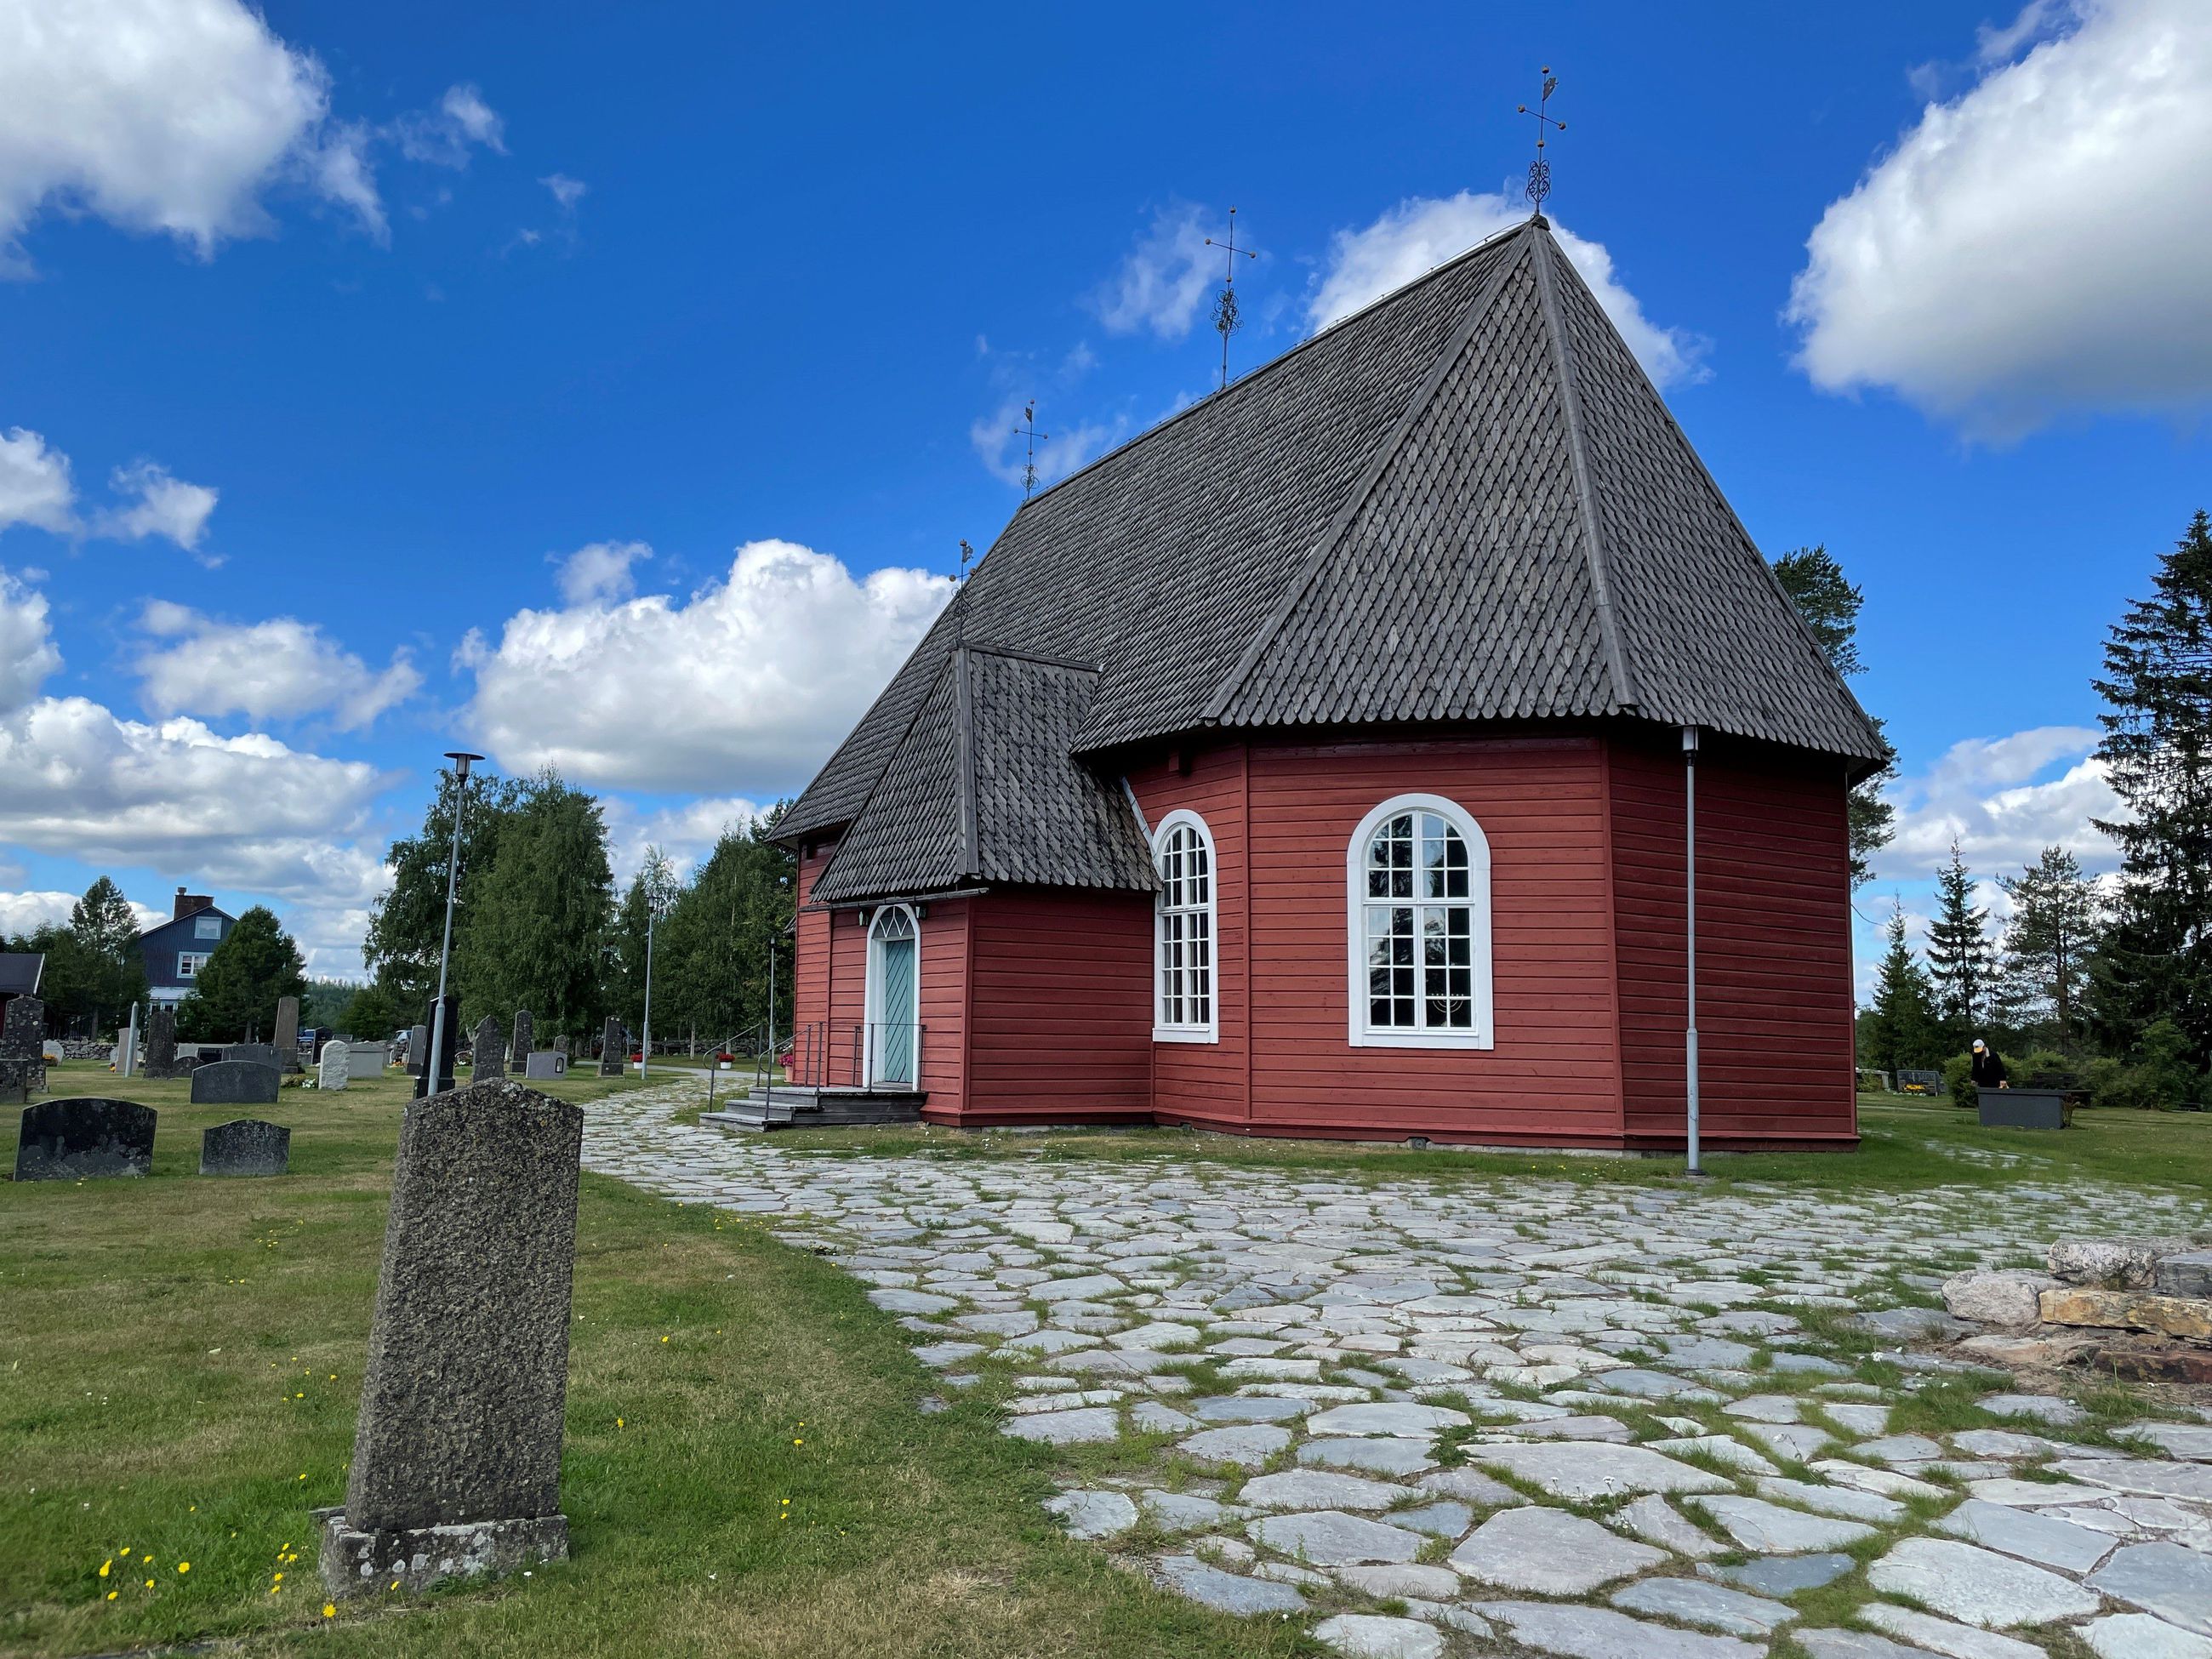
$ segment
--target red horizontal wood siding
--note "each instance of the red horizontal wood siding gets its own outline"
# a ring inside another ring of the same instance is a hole
[[[1144,894],[1002,887],[969,902],[969,959],[966,1089],[957,1103],[932,1094],[923,1110],[930,1121],[968,1125],[1065,1121],[1142,1121],[1151,1116],[1151,1023],[1152,901]]]
[[[1847,1146],[1856,1141],[1845,781],[1840,762],[1748,745],[1707,734],[1698,763],[1698,964],[1701,1136],[1712,1146]],[[1686,926],[1684,767],[1678,746],[1615,738],[1608,749],[1628,1133],[1633,1146],[1673,1148],[1686,1141]]]

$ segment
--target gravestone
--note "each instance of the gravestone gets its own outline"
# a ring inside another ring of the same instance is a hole
[[[118,1075],[127,1079],[135,1076],[138,1071],[139,1032],[137,1004],[133,1003],[128,1024],[119,1041],[116,1059]]]
[[[325,1045],[319,1060],[317,1081],[319,1089],[325,1091],[342,1091],[347,1088],[350,1079],[353,1049],[347,1044],[333,1041]]]
[[[564,1063],[573,1058],[573,1052],[571,1040],[566,1034],[556,1036],[552,1045],[553,1050],[561,1055]]]
[[[507,1079],[430,1097],[403,1119],[349,1478],[343,1509],[323,1511],[322,1578],[332,1596],[381,1592],[394,1583],[417,1592],[445,1579],[566,1558],[568,1540],[558,1493],[575,1243],[582,1112]]]
[[[532,1017],[527,1010],[518,1010],[514,1018],[512,1036],[507,1052],[511,1064],[520,1066],[534,1050],[534,1031]]]
[[[531,1079],[549,1080],[564,1076],[568,1066],[568,1056],[557,1050],[544,1050],[529,1054],[525,1060],[525,1075]]]
[[[623,1030],[619,1021],[610,1016],[605,1022],[603,1035],[602,1049],[599,1071],[601,1077],[618,1077],[623,1073],[625,1050]]]
[[[0,1106],[13,1105],[20,1106],[27,1103],[29,1091],[21,1062],[0,1061]]]
[[[210,1127],[204,1132],[199,1173],[203,1176],[264,1176],[288,1174],[289,1129],[264,1121],[242,1118]]]
[[[273,1042],[280,1070],[288,1073],[297,1073],[302,1069],[299,1059],[300,1036],[299,1021],[299,1004],[297,997],[285,996],[278,999]]]
[[[190,1102],[195,1104],[272,1104],[276,1101],[282,1076],[274,1066],[228,1059],[198,1066],[191,1072]]]
[[[20,1182],[149,1175],[157,1114],[139,1103],[99,1097],[71,1097],[42,1102],[22,1110],[14,1179]]]
[[[426,1013],[423,1070],[418,1073],[413,1097],[422,1099],[430,1094],[451,1091],[455,1086],[455,1057],[464,1037],[459,1023],[459,996],[450,994],[444,998],[444,1016],[441,1038],[438,1021],[440,999],[432,997]],[[430,1048],[439,1048],[436,1062],[439,1075],[434,1079],[427,1076]]]
[[[282,1051],[273,1044],[248,1042],[225,1045],[219,1050],[219,1060],[225,1061],[252,1063],[282,1070]]]
[[[507,1070],[504,1045],[505,1038],[499,1022],[491,1016],[486,1016],[477,1026],[472,1044],[472,1082],[506,1076]]]
[[[349,1070],[350,1078],[364,1080],[372,1076],[380,1076],[389,1066],[391,1060],[391,1044],[383,1042],[350,1044]]]
[[[409,1075],[419,1077],[427,1063],[429,1030],[426,1024],[416,1024],[410,1028],[405,1059],[405,1069]]]
[[[0,1012],[0,1063],[15,1062],[20,1066],[24,1083],[29,1090],[44,1091],[47,1086],[44,1050],[45,1031],[45,1007],[42,1000],[35,996],[19,995],[10,1000]]]
[[[173,1009],[167,1006],[156,1005],[149,1012],[144,1074],[150,1079],[167,1079],[177,1075]]]

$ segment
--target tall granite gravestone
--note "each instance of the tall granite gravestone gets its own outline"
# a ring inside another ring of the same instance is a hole
[[[499,1021],[488,1014],[476,1029],[472,1043],[472,1082],[506,1076],[505,1036]]]
[[[599,1074],[603,1077],[616,1077],[623,1074],[625,1059],[625,1047],[621,1023],[612,1017],[609,1017],[605,1023]]]
[[[321,1091],[342,1091],[347,1088],[350,1079],[353,1049],[348,1043],[333,1041],[325,1044],[319,1064],[317,1086]]]
[[[459,996],[449,994],[445,999],[442,1048],[437,1023],[440,998],[432,997],[426,1015],[425,1056],[413,1095],[418,1100],[432,1093],[449,1092],[455,1087],[455,1057],[464,1038],[459,1022]],[[428,1075],[430,1049],[440,1048],[436,1061],[439,1075],[434,1080]]]
[[[532,1017],[527,1010],[519,1010],[514,1015],[512,1030],[512,1037],[507,1051],[509,1065],[519,1073],[525,1064],[527,1056],[534,1051],[533,1037],[534,1034]]]
[[[299,1058],[300,1036],[299,1020],[299,1002],[297,997],[281,996],[277,1003],[273,1044],[280,1070],[288,1073],[297,1073],[302,1069]]]
[[[567,1555],[567,1528],[558,1495],[583,1116],[580,1109],[507,1079],[432,1097],[409,1108],[401,1130],[350,1474],[343,1509],[321,1511],[323,1581],[333,1596],[380,1591],[395,1583],[418,1592],[447,1577],[507,1571]]]
[[[100,1097],[71,1097],[42,1102],[22,1110],[14,1178],[19,1182],[149,1175],[157,1114],[142,1104]]]
[[[45,1034],[45,1008],[42,1000],[32,995],[19,995],[9,1000],[0,1012],[0,1065],[13,1072],[19,1071],[27,1090],[44,1091],[47,1086],[44,1048]]]
[[[222,1060],[257,1064],[282,1071],[282,1050],[275,1045],[252,1042],[222,1045],[218,1056]]]
[[[149,1011],[144,1073],[149,1079],[167,1079],[178,1075],[173,1010],[166,1005],[157,1005]]]
[[[404,1062],[404,1068],[410,1076],[419,1076],[427,1064],[429,1034],[428,1027],[424,1024],[417,1024],[410,1028]]]
[[[116,1068],[118,1076],[126,1079],[136,1076],[138,1067],[139,1025],[137,1004],[133,1002],[127,1027],[120,1036],[116,1057]]]
[[[223,1060],[196,1066],[191,1073],[190,1102],[195,1104],[272,1104],[277,1100],[282,1075],[275,1066],[247,1060]]]
[[[204,1130],[199,1171],[202,1176],[265,1176],[288,1174],[289,1129],[264,1121],[241,1118]]]

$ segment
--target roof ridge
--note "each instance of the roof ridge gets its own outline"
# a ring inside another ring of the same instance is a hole
[[[1023,500],[1007,522],[1010,526],[1024,512],[1109,460],[1162,434],[1200,411],[1212,408],[1230,393],[1256,384],[1325,338],[1435,279],[1491,247],[1528,229],[1533,219],[1496,232],[1321,328],[1224,386],[1204,395]]]
[[[1058,656],[1017,647],[999,646],[970,641],[966,642],[965,648],[973,653],[1095,675],[1103,672],[1098,662]]]
[[[1455,365],[1463,358],[1476,331],[1489,314],[1516,260],[1506,256],[1471,298],[1436,359],[1330,521],[1268,616],[1203,707],[1200,716],[1207,724],[1216,724],[1296,611],[1409,437],[1423,412],[1432,403]],[[1532,220],[1504,234],[1520,234],[1535,222]],[[1478,246],[1487,246],[1501,239],[1494,236]]]
[[[1548,222],[1540,213],[1529,223],[1542,232],[1535,260],[1540,311],[1550,343],[1560,389],[1562,410],[1577,501],[1584,524],[1584,548],[1598,621],[1618,707],[1632,710],[1638,706],[1612,599],[1600,531],[1601,519],[1589,464],[1581,414],[1577,368],[1559,306],[1552,258],[1565,258],[1550,235]]]

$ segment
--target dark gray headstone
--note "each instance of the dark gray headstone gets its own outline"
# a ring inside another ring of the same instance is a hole
[[[552,1045],[553,1050],[562,1055],[564,1060],[573,1058],[573,1049],[570,1037],[564,1034],[555,1037]]]
[[[166,1005],[156,1005],[151,1010],[149,1017],[144,1074],[150,1079],[172,1078],[178,1074],[173,1010]]]
[[[455,1061],[465,1036],[459,1026],[459,996],[449,994],[443,1000],[445,1005],[442,1039],[440,1036],[437,1023],[440,999],[432,997],[426,1013],[423,1072],[418,1073],[413,1096],[419,1100],[429,1094],[451,1091],[455,1086]],[[427,1076],[427,1068],[432,1062],[429,1053],[432,1048],[439,1048],[436,1062],[439,1076],[434,1080]]]
[[[157,1114],[140,1103],[100,1097],[70,1097],[42,1102],[22,1110],[15,1174],[15,1181],[71,1180],[89,1177],[143,1176],[149,1173]]]
[[[525,1073],[530,1079],[548,1080],[564,1077],[568,1066],[567,1056],[556,1050],[542,1050],[527,1054],[525,1062]]]
[[[288,1173],[290,1129],[262,1120],[241,1119],[211,1127],[204,1132],[199,1173],[204,1176],[263,1176]]]
[[[610,1016],[605,1023],[599,1074],[603,1077],[621,1076],[624,1069],[626,1049],[622,1025],[618,1020]]]
[[[276,1045],[248,1042],[223,1045],[220,1051],[220,1059],[224,1061],[252,1063],[282,1070],[282,1052]]]
[[[395,1579],[415,1589],[455,1573],[506,1568],[567,1553],[558,1492],[583,1114],[576,1108],[505,1079],[434,1096],[410,1106],[402,1126],[345,1506],[327,1520],[321,1566],[332,1591],[381,1590]]]
[[[428,1060],[429,1031],[427,1024],[416,1024],[410,1029],[404,1067],[410,1076],[420,1076]]]
[[[505,1036],[498,1019],[488,1015],[477,1025],[472,1043],[472,1082],[506,1076]]]
[[[527,1056],[535,1051],[532,1015],[526,1010],[520,1010],[514,1014],[511,1038],[507,1052],[511,1064],[519,1066]]]
[[[190,1103],[196,1104],[272,1104],[277,1100],[282,1075],[274,1066],[246,1060],[225,1060],[197,1066],[191,1073]]]
[[[28,1100],[27,1062],[14,1060],[0,1060],[0,1106],[27,1104]]]
[[[2007,1127],[2056,1130],[2066,1127],[2070,1115],[2065,1090],[2012,1088],[1980,1090],[1978,1103],[1978,1120],[1981,1127]]]
[[[9,1000],[0,1011],[0,1060],[21,1062],[27,1088],[42,1092],[47,1087],[45,1054],[45,1007],[42,1000],[33,995],[18,995]]]
[[[299,1058],[300,1034],[298,998],[285,996],[278,1000],[272,1045],[281,1069],[286,1072],[298,1072],[302,1070]]]

